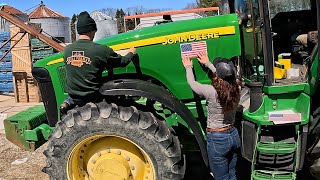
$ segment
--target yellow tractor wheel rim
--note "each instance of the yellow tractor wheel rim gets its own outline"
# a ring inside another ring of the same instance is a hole
[[[67,176],[69,180],[106,180],[104,179],[113,180],[155,180],[156,178],[154,166],[148,154],[140,147],[129,139],[113,135],[95,135],[80,141],[72,150],[67,163]]]

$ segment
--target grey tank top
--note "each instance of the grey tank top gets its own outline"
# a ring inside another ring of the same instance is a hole
[[[186,69],[186,74],[188,83],[193,91],[199,95],[205,98],[207,102],[206,108],[208,113],[207,116],[207,127],[210,128],[219,128],[227,126],[232,124],[236,121],[235,120],[236,109],[232,111],[229,111],[223,114],[222,107],[219,102],[218,95],[215,89],[212,85],[204,84],[199,83],[195,80],[192,68],[192,66],[187,66]],[[209,61],[204,65],[207,67],[215,74],[216,70],[212,63]]]

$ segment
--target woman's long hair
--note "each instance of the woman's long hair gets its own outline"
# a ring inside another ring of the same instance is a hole
[[[218,95],[218,99],[222,108],[224,113],[232,110],[236,109],[240,100],[240,91],[238,81],[237,83],[236,78],[232,78],[227,80],[222,79],[218,77],[214,77],[212,83],[212,85],[215,89]]]

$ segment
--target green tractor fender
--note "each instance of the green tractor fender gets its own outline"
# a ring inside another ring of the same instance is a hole
[[[99,90],[101,94],[108,96],[118,96],[123,95],[140,96],[145,97],[152,100],[160,102],[171,110],[177,113],[188,125],[194,134],[201,151],[202,157],[206,165],[208,166],[208,157],[206,147],[206,142],[203,135],[201,130],[195,118],[191,112],[187,107],[187,106],[180,101],[168,91],[162,87],[152,83],[146,81],[135,79],[116,79],[118,80],[113,80],[106,83]]]

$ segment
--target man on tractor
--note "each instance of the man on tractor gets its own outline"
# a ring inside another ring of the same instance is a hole
[[[62,110],[67,108],[68,105],[72,104],[83,105],[89,102],[96,102],[101,101],[102,96],[98,91],[102,84],[102,72],[107,68],[111,68],[125,66],[130,63],[132,58],[136,53],[136,49],[134,48],[129,49],[127,55],[122,56],[114,52],[111,48],[92,42],[97,31],[97,27],[95,22],[86,11],[79,13],[77,25],[77,31],[79,35],[79,40],[67,46],[64,52],[64,62],[66,67],[67,81],[67,90],[70,97],[65,101],[61,107]]]

